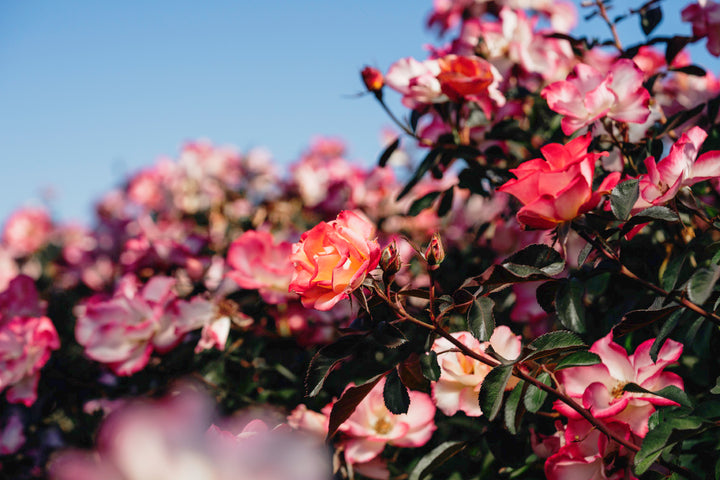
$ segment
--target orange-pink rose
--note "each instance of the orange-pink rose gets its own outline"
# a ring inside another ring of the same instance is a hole
[[[299,242],[293,245],[292,261],[295,269],[289,289],[299,294],[305,307],[321,310],[328,310],[360,286],[368,273],[379,264],[381,250],[375,238],[375,227],[362,213],[351,211],[343,211],[338,215],[337,219],[328,223],[322,222],[303,234]]]

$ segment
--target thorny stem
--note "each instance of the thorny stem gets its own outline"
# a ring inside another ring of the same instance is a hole
[[[432,147],[433,143],[429,140],[420,137],[412,131],[403,123],[399,120],[380,97],[377,97],[379,103],[384,110],[395,124],[404,132],[408,135],[414,138],[423,145]]]
[[[628,278],[657,293],[665,298],[671,299],[676,302],[706,318],[718,326],[720,326],[720,316],[712,312],[710,312],[681,295],[671,292],[669,292],[658,286],[639,277],[627,268],[621,261],[617,255],[606,247],[603,243],[583,232],[578,232],[582,238],[586,240],[607,257],[618,262],[620,268],[619,273]]]
[[[614,42],[617,49],[622,52],[623,48],[615,25],[609,18],[603,0],[595,0],[595,3],[601,16],[605,21],[609,27],[613,36]]]

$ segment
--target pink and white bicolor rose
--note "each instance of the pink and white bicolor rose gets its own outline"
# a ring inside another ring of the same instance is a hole
[[[14,254],[16,256],[25,256],[33,254],[49,241],[53,228],[53,224],[47,211],[43,208],[24,208],[13,213],[7,221],[4,228],[2,236],[3,241]]]
[[[576,131],[593,123],[604,116],[620,122],[644,123],[650,114],[649,104],[650,94],[643,86],[644,73],[629,59],[620,59],[615,62],[607,73],[603,73],[586,64],[578,64],[565,81],[556,82],[543,89],[541,95],[547,100],[549,108],[563,115],[561,125],[564,133],[569,136]]]
[[[720,57],[720,5],[713,0],[699,0],[698,3],[689,5],[682,10],[681,15],[683,21],[692,23],[693,35],[699,38],[707,37],[707,50],[716,57]]]
[[[640,176],[639,181],[640,195],[634,207],[636,211],[655,205],[663,205],[675,197],[681,187],[693,185],[698,182],[720,176],[720,151],[711,151],[698,156],[699,151],[708,134],[699,127],[693,127],[679,138],[671,148],[668,155],[656,164],[654,157],[648,157],[645,162],[648,173]]]
[[[670,339],[666,340],[657,356],[657,362],[653,362],[649,353],[655,339],[650,339],[640,344],[634,353],[630,355],[619,345],[613,341],[612,332],[594,343],[590,350],[601,358],[601,363],[590,366],[568,368],[557,372],[557,378],[569,396],[577,400],[596,417],[621,422],[628,424],[632,432],[643,438],[648,431],[648,419],[655,410],[655,406],[677,405],[672,401],[656,395],[625,391],[624,387],[630,383],[634,383],[651,392],[657,391],[669,386],[674,386],[683,389],[683,379],[675,373],[664,371],[665,367],[677,361],[683,350],[683,345]],[[553,406],[557,411],[569,418],[574,419],[580,418],[580,414],[558,399]]]
[[[479,390],[485,377],[492,368],[484,363],[460,353],[450,341],[444,338],[439,338],[433,343],[432,350],[437,353],[441,372],[440,379],[432,384],[432,396],[438,408],[446,415],[453,415],[460,410],[469,416],[481,416],[482,412],[479,406],[478,399]],[[489,341],[480,343],[470,332],[454,332],[452,336],[476,353],[486,356],[484,352],[492,345],[493,350],[504,358],[510,360],[517,358],[520,354],[522,345],[519,336],[513,334],[507,326],[499,326],[494,331]],[[508,389],[513,388],[517,381],[508,382]]]
[[[287,290],[293,275],[293,265],[290,259],[292,251],[292,244],[288,242],[276,242],[270,232],[249,230],[245,232],[230,244],[227,256],[227,264],[231,269],[226,276],[234,280],[242,289],[257,289],[264,300],[272,304],[285,303],[291,295]]]
[[[429,395],[417,391],[409,390],[410,404],[407,413],[398,415],[390,412],[385,405],[383,394],[385,379],[383,378],[360,403],[350,417],[339,427],[339,431],[347,436],[343,441],[346,460],[350,463],[362,463],[367,462],[378,456],[387,444],[402,447],[419,447],[428,442],[436,428],[434,421],[434,417],[436,409]]]

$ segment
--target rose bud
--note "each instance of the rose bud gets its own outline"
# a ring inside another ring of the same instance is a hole
[[[436,267],[431,269],[433,270],[436,269],[439,264],[444,260],[445,256],[445,252],[439,234],[435,233],[432,238],[425,253],[425,257],[427,262],[430,267]]]
[[[373,67],[367,66],[362,70],[361,75],[364,83],[368,91],[377,93],[381,91],[381,90],[384,85],[384,79],[382,73],[377,69]]]
[[[396,242],[394,240],[382,251],[380,262],[380,267],[383,271],[383,279],[386,284],[390,282],[394,276],[401,268],[401,262]]]

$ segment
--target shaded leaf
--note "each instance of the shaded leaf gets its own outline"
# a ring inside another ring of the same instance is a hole
[[[383,391],[383,397],[385,405],[390,412],[394,414],[403,414],[407,413],[410,403],[410,398],[407,388],[402,382],[400,377],[394,368],[387,376]]]
[[[680,310],[673,312],[663,324],[650,349],[650,356],[653,362],[657,362],[657,356],[662,346],[667,338],[677,325],[684,310],[680,309]]]
[[[720,274],[720,268],[717,267],[713,268],[701,268],[697,269],[688,282],[687,287],[688,297],[695,303],[701,305],[705,303],[711,294]]]
[[[677,55],[684,47],[692,41],[692,37],[682,36],[675,36],[667,43],[665,55],[666,63],[670,66]]]
[[[534,413],[540,410],[548,395],[549,394],[545,391],[532,384],[528,384],[526,392],[523,398],[524,405],[527,411]],[[550,375],[546,372],[542,372],[535,378],[546,385],[551,385],[551,380]]]
[[[627,220],[633,207],[635,204],[639,196],[639,179],[631,179],[617,185],[611,192],[609,197],[612,211],[616,218],[622,221]]]
[[[516,435],[519,429],[522,417],[525,411],[524,406],[521,401],[526,385],[525,381],[520,381],[511,392],[505,403],[504,418],[506,427],[511,434]]]
[[[376,376],[364,384],[347,388],[338,400],[333,406],[329,417],[329,421],[327,439],[332,438],[344,421],[350,417],[360,403],[386,374],[387,372]]]
[[[621,320],[612,330],[615,337],[620,337],[634,331],[659,321],[663,321],[680,308],[677,304],[660,309],[644,310],[635,310],[627,313]]]
[[[481,342],[488,341],[495,327],[495,321],[493,313],[494,301],[488,297],[480,297],[475,299],[468,310],[467,323],[469,331]]]
[[[504,390],[508,382],[512,375],[513,365],[501,365],[494,368],[490,371],[482,382],[479,394],[479,403],[481,410],[486,418],[490,421],[494,420],[502,406]]]
[[[436,447],[420,459],[408,476],[408,480],[424,480],[426,476],[443,464],[466,447],[467,443],[459,441],[449,441],[443,443]]]
[[[407,215],[412,216],[416,216],[424,210],[431,207],[436,198],[442,193],[438,191],[434,191],[428,193],[422,197],[414,201],[411,205],[408,211]]]
[[[356,347],[363,337],[359,335],[347,335],[340,338],[335,342],[320,349],[311,359],[305,379],[306,395],[311,397],[317,395],[320,391],[329,373],[335,368],[344,360],[352,356]]]
[[[580,333],[584,333],[586,328],[585,325],[585,308],[583,303],[584,287],[577,279],[573,278],[559,288],[556,297],[556,306],[558,318],[563,326],[573,331]]]
[[[418,354],[413,353],[398,365],[398,373],[404,385],[411,389],[423,391],[428,389],[430,385],[428,381],[423,374],[422,368],[420,364],[420,358]]]
[[[379,344],[389,348],[396,348],[408,342],[408,341],[404,334],[395,326],[385,321],[381,321],[376,326],[371,335],[373,339],[379,343]]]
[[[454,195],[454,187],[451,187],[444,192],[440,201],[437,212],[438,217],[444,217],[450,210],[452,208]]]
[[[701,67],[697,65],[688,65],[681,67],[674,68],[668,69],[672,71],[684,73],[689,75],[703,77],[707,74],[706,70]]]
[[[555,371],[571,367],[596,365],[595,364],[601,363],[601,359],[597,354],[587,351],[578,351],[570,354],[562,358],[557,364],[555,368]]]
[[[565,263],[561,254],[554,249],[544,244],[532,244],[507,258],[502,264],[510,272],[520,277],[524,277],[539,273],[550,276],[558,274],[564,269]]]
[[[573,332],[560,330],[548,333],[541,336],[532,341],[527,348],[533,352],[529,354],[522,360],[525,361],[551,355],[570,350],[575,350],[587,347],[582,340]]]
[[[668,399],[686,407],[692,407],[693,403],[684,391],[675,386],[668,386],[654,392],[646,389],[634,383],[629,383],[624,386],[624,391],[639,393],[645,393],[654,395]]]
[[[633,215],[629,222],[633,225],[648,222],[652,220],[661,220],[671,222],[677,222],[681,220],[676,213],[668,207],[662,206],[651,206]]]
[[[555,302],[556,295],[558,290],[563,283],[562,281],[550,280],[539,285],[536,291],[536,300],[543,310],[548,313],[555,313],[556,309]]]
[[[436,381],[440,378],[441,370],[437,358],[437,353],[432,350],[420,356],[420,363],[423,375],[430,381]]]
[[[378,163],[379,167],[385,167],[388,161],[397,148],[399,147],[400,143],[400,137],[397,137],[383,152],[380,157]]]
[[[433,148],[426,156],[420,164],[408,182],[398,195],[396,199],[398,201],[410,192],[410,191],[431,168],[438,164],[438,163],[442,157],[444,150],[443,148]]]
[[[640,12],[640,21],[641,27],[645,35],[648,35],[655,29],[662,19],[662,11],[660,6],[648,9],[642,9]]]

